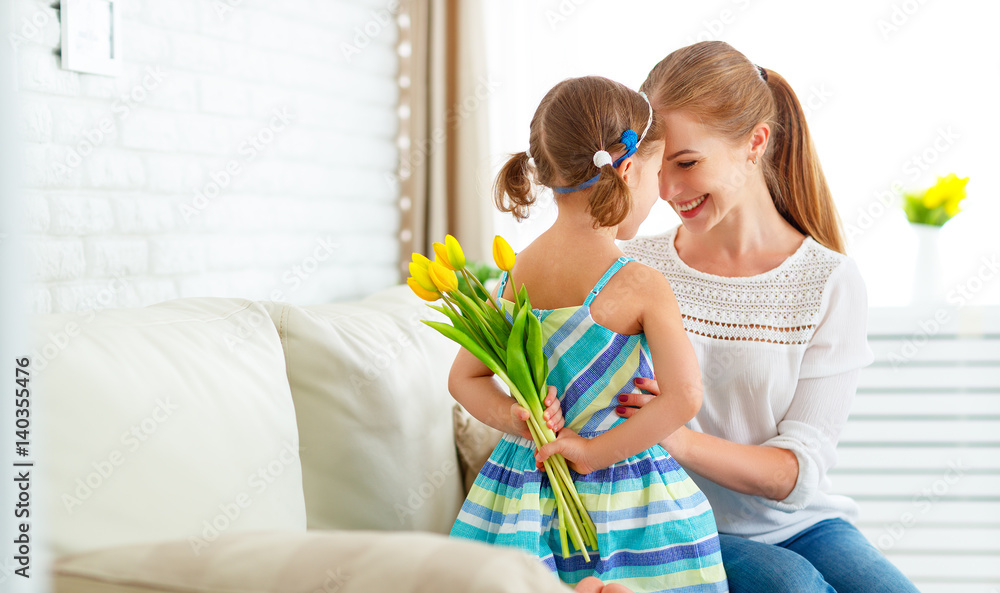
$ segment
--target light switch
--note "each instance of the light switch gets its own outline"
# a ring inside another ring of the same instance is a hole
[[[122,61],[120,53],[120,18],[115,0],[61,0],[60,6],[62,67],[68,70],[112,76],[120,74]]]

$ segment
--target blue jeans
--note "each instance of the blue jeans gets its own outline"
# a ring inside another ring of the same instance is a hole
[[[737,536],[720,534],[721,553],[731,593],[919,593],[915,586],[894,566],[851,524],[841,519],[830,519],[819,522],[787,540],[773,545],[758,542]]]

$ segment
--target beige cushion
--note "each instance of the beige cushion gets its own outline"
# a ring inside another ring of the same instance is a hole
[[[217,593],[399,593],[416,592],[453,593],[564,593],[568,590],[537,560],[518,551],[427,533],[341,532],[312,531],[307,533],[258,533],[226,534],[196,556],[183,541],[110,549],[78,556],[60,558],[54,566],[54,586],[57,593],[128,593],[151,592]]]
[[[45,461],[37,466],[52,551],[58,555],[134,543],[173,539],[211,540],[219,533],[268,529],[304,530],[306,523],[294,409],[285,375],[284,360],[276,330],[261,305],[243,299],[193,298],[174,300],[142,308],[108,309],[96,313],[47,315],[34,318],[35,417],[38,455]]]
[[[502,437],[503,433],[479,421],[470,414],[460,405],[456,403],[453,408],[453,417],[456,447],[459,461],[459,465],[463,478],[464,491],[467,496],[476,478]]]
[[[448,533],[464,499],[456,458],[451,413],[454,401],[447,391],[447,376],[458,346],[418,321],[438,316],[405,287],[394,287],[359,302],[298,307],[282,303],[266,303],[283,342],[302,446],[303,476],[309,527],[315,529],[425,530]]]

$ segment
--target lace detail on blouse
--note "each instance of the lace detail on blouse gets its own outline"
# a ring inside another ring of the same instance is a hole
[[[721,340],[766,342],[789,345],[808,344],[820,319],[823,291],[831,274],[846,259],[843,255],[828,249],[807,237],[799,249],[777,267],[765,273],[748,277],[725,277],[704,273],[689,267],[679,258],[674,248],[675,228],[662,235],[635,239],[622,245],[624,252],[638,261],[659,270],[670,283],[679,305],[686,332]]]

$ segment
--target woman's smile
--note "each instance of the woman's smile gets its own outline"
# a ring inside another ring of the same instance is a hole
[[[680,215],[686,218],[691,218],[695,216],[699,213],[710,194],[705,194],[693,199],[682,202],[675,202],[674,207]]]

